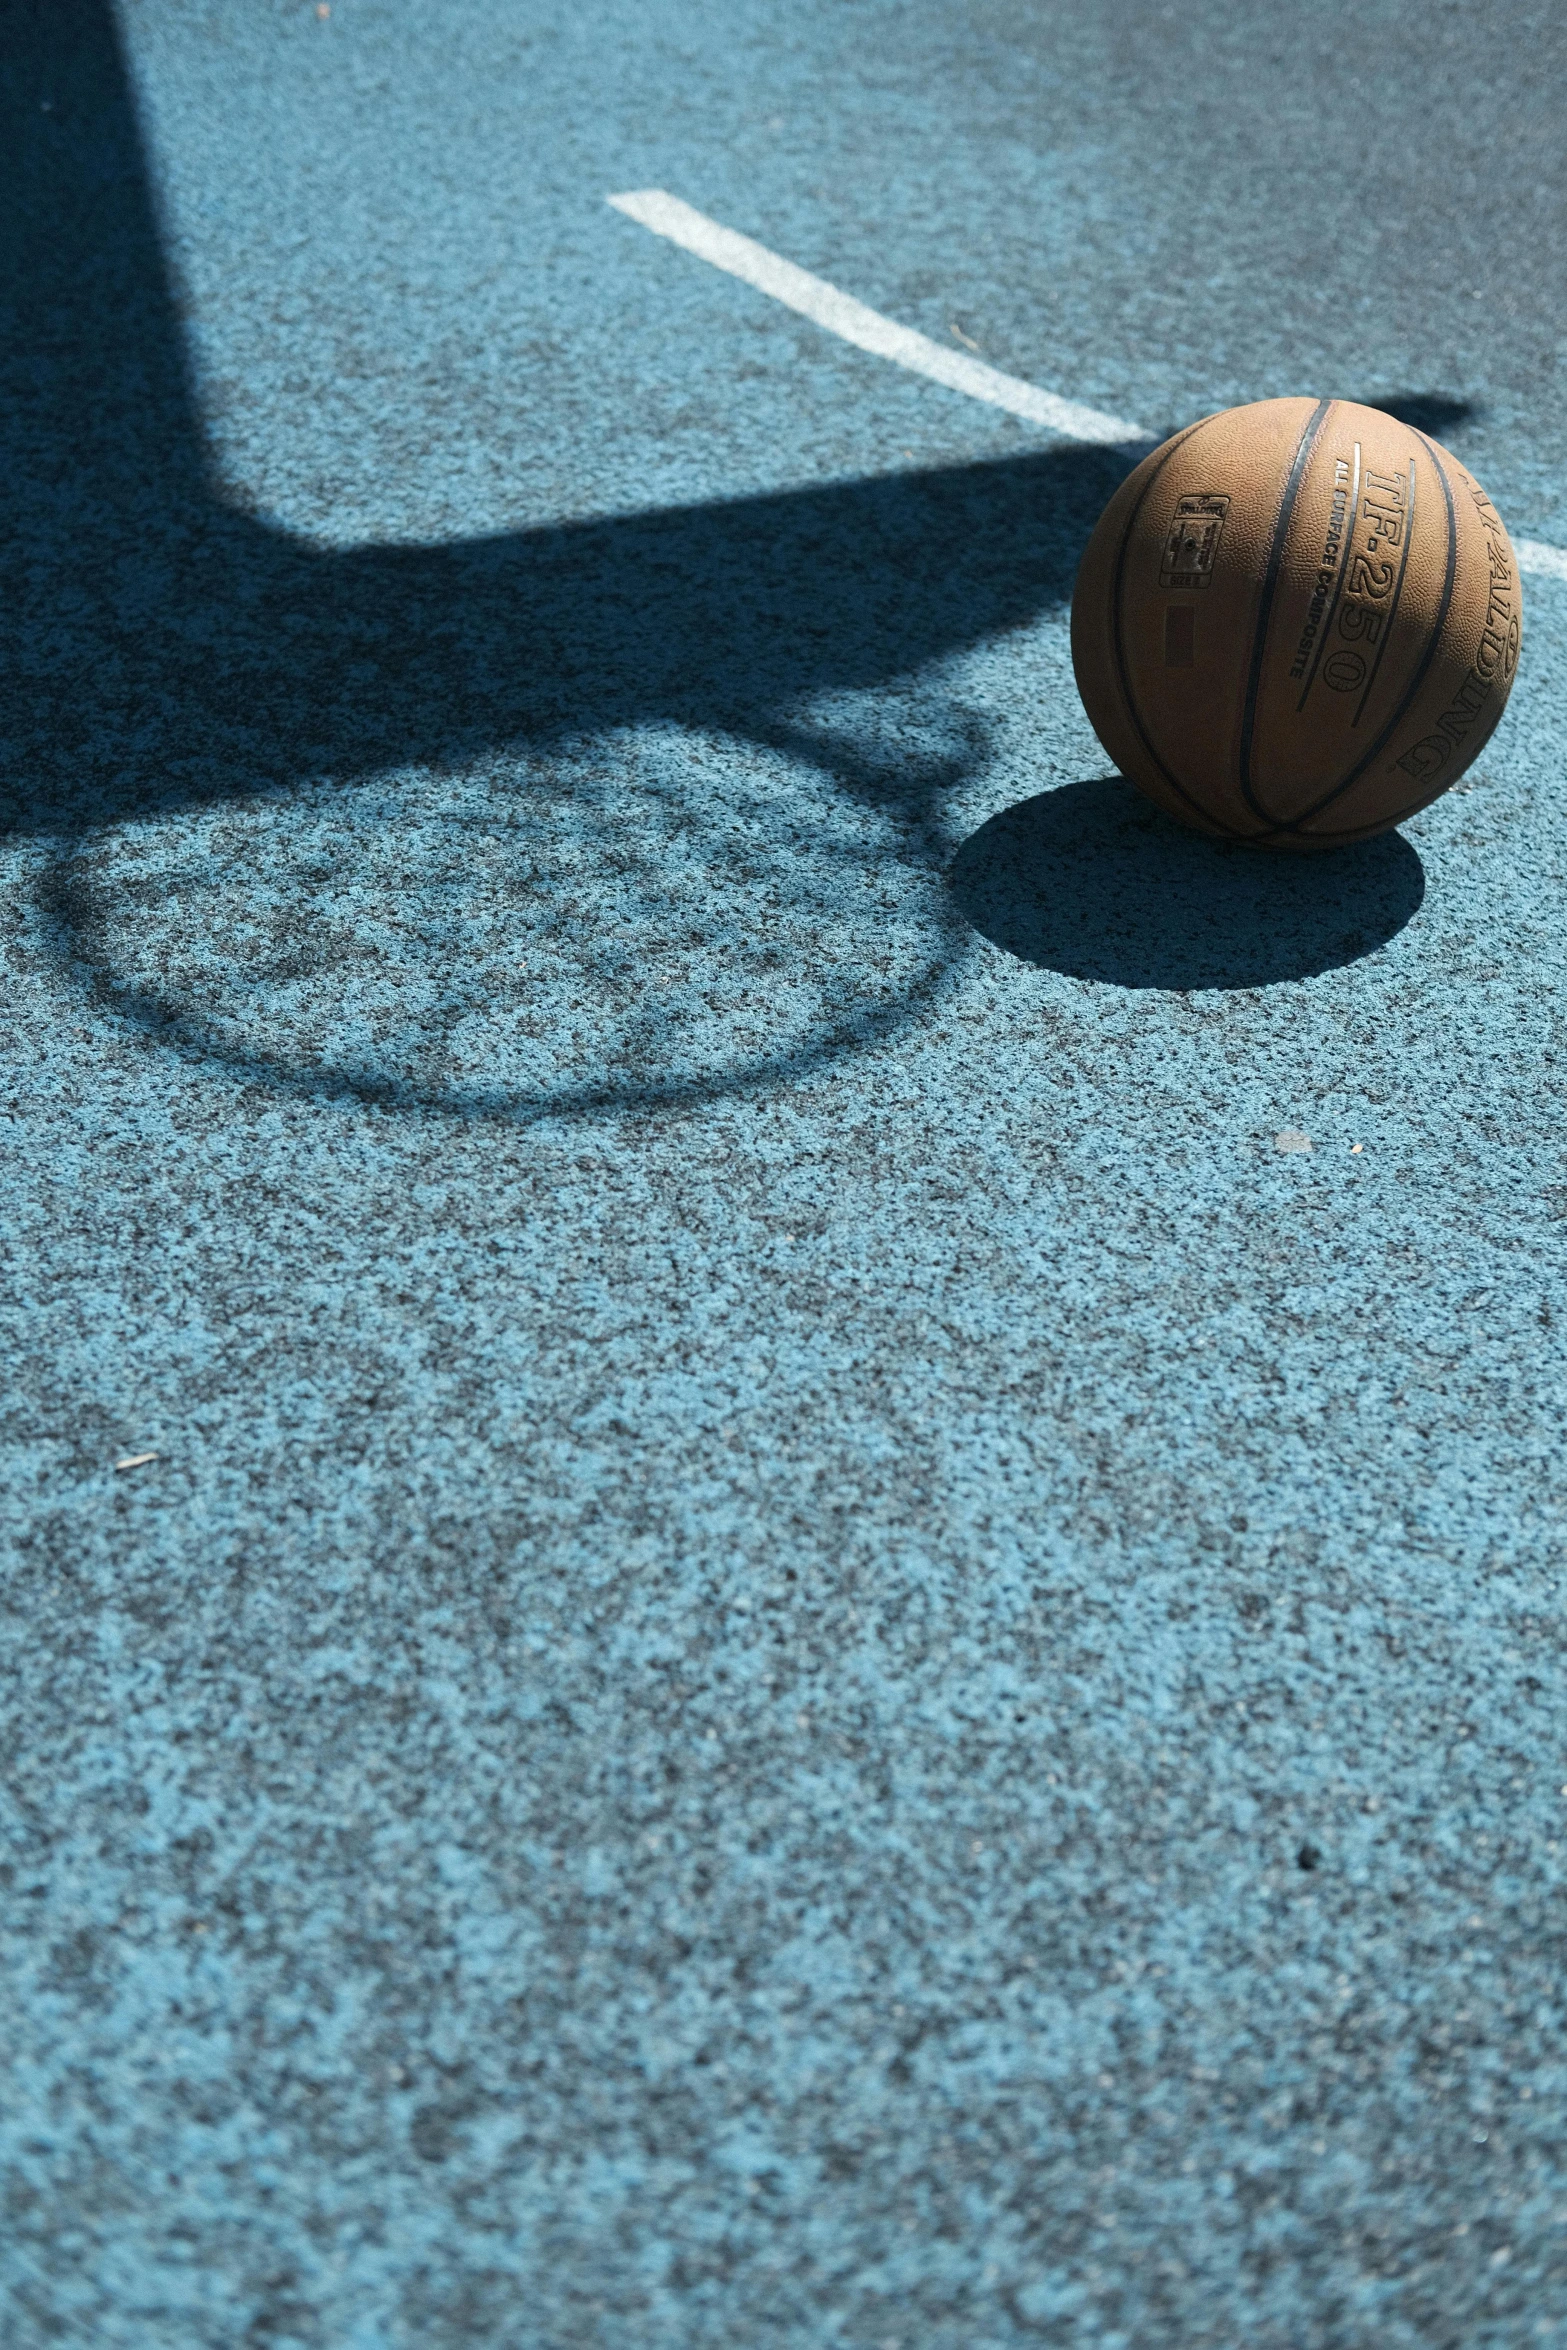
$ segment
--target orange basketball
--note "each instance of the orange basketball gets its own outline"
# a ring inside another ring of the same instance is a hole
[[[1349,402],[1286,397],[1225,411],[1176,434],[1137,466],[1106,507],[1082,561],[1072,603],[1072,652],[1079,689],[1098,738],[1128,779],[1178,820],[1211,835],[1287,851],[1327,848],[1382,832],[1434,799],[1467,769],[1497,724],[1511,687],[1520,645],[1521,602],[1517,562],[1499,515],[1472,476],[1427,435],[1381,412]]]

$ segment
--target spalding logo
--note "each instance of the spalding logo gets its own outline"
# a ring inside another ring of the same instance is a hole
[[[1200,589],[1208,587],[1230,502],[1228,495],[1190,493],[1179,497],[1164,546],[1159,583],[1165,588]]]

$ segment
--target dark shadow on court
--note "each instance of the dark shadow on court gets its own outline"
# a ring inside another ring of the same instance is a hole
[[[227,503],[214,490],[113,19],[101,0],[0,0],[0,293],[5,331],[0,346],[0,494],[7,512],[4,773],[11,822],[63,835],[149,806],[208,804],[323,776],[346,779],[406,764],[455,765],[500,747],[533,745],[650,719],[714,727],[773,744],[804,698],[896,677],[1063,602],[1091,524],[1127,467],[1115,452],[1081,448],[436,546],[320,552]],[[917,827],[929,813],[916,784],[907,814]],[[896,779],[882,774],[865,787],[896,796]]]
[[[990,819],[962,844],[950,872],[958,908],[978,932],[1021,960],[1078,977],[1139,989],[1235,989],[1306,977],[1354,962],[1393,936],[1420,907],[1425,877],[1417,852],[1396,833],[1312,859],[1273,857],[1207,840],[1178,827],[1117,776],[1065,786],[1021,802]]]
[[[1366,396],[1362,404],[1378,409],[1411,427],[1440,441],[1450,432],[1476,418],[1481,412],[1475,402],[1434,392],[1400,391],[1388,394]]]
[[[137,813],[250,802],[405,768],[457,772],[490,754],[545,751],[618,727],[669,724],[813,759],[893,828],[899,855],[939,869],[951,854],[942,802],[968,766],[801,745],[800,712],[815,695],[905,679],[1068,599],[1083,543],[1130,460],[1112,450],[1073,449],[437,547],[322,553],[236,508],[214,490],[132,100],[107,0],[0,0],[0,823],[48,837],[65,851],[48,893],[58,952],[89,971],[95,963],[92,911],[74,895],[71,843]],[[982,927],[1017,941],[1014,951],[1146,985],[1238,984],[1353,953],[1330,944],[1326,913],[1306,911],[1328,887],[1279,864],[1248,866],[1243,886],[1208,851],[1172,847],[1194,942],[1181,950],[1138,891],[1153,887],[1151,854],[1136,826],[1121,839],[1106,786],[968,847],[959,861]],[[1386,901],[1408,904],[1412,851],[1330,861],[1338,886],[1356,899],[1333,939],[1387,935]],[[776,1084],[889,1031],[886,1005],[734,1081]],[[1066,931],[1024,873],[1067,864],[1088,887]],[[658,1084],[587,1085],[571,1101],[584,1110],[671,1098]],[[932,939],[932,972],[962,950],[962,925]],[[178,1047],[180,1031],[148,1006],[145,1026]],[[316,1086],[308,1066],[257,1073]],[[341,945],[344,987],[355,985],[354,940]],[[1407,877],[1355,891],[1350,873]]]

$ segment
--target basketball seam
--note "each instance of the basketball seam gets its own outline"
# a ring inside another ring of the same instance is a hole
[[[1237,776],[1243,801],[1264,827],[1273,833],[1291,828],[1263,809],[1251,788],[1251,753],[1267,634],[1289,524],[1311,454],[1335,403],[1322,399],[1305,423],[1285,485],[1273,532],[1253,634],[1237,761]]]
[[[1428,637],[1424,656],[1397,706],[1374,743],[1348,775],[1321,799],[1278,830],[1296,833],[1353,786],[1379,756],[1406,715],[1435,658],[1450,608],[1456,575],[1457,545],[1456,512],[1452,489],[1434,443],[1412,426],[1429,456],[1442,487],[1448,526],[1447,558],[1442,598]],[[1389,820],[1395,824],[1403,819],[1399,817]]]
[[[1334,848],[1379,835],[1393,829],[1431,804],[1434,799],[1441,796],[1439,791],[1408,803],[1392,815],[1379,816],[1368,823],[1332,832],[1300,835],[1314,847]]]
[[[1125,660],[1121,608],[1126,559],[1134,526],[1164,469],[1184,443],[1217,418],[1201,419],[1170,441],[1133,504],[1122,533],[1111,581],[1110,605],[1112,659],[1122,702],[1136,735],[1153,766],[1172,791],[1200,821],[1203,828],[1216,830],[1225,838],[1243,840],[1248,836],[1221,823],[1175,779],[1155,748],[1137,708]]]
[[[1315,683],[1342,597],[1345,581],[1351,566],[1353,542],[1353,516],[1359,512],[1361,469],[1363,443],[1358,435],[1353,444],[1354,458],[1350,522],[1346,532],[1346,545],[1340,560],[1337,580],[1331,601],[1324,616],[1308,676],[1296,706],[1296,716],[1302,712]]]
[[[1410,457],[1409,500],[1404,523],[1403,544],[1398,572],[1381,642],[1351,723],[1351,729],[1358,727],[1391,643],[1413,541],[1413,526],[1417,512],[1417,473],[1414,458]]]

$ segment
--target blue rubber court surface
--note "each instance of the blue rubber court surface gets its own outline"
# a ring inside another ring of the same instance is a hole
[[[0,0],[0,735],[6,1385],[0,2031],[0,2336],[39,2350],[1505,2350],[1567,2342],[1567,1035],[1567,17],[1543,6],[898,0]],[[1507,719],[1460,791],[1363,849],[1277,862],[1182,835],[1108,772],[1072,686],[1066,615],[1077,558],[1131,456],[876,355],[607,201],[657,190],[953,356],[1157,435],[1232,402],[1309,391],[1395,407],[1459,454],[1527,552],[1523,659]]]

